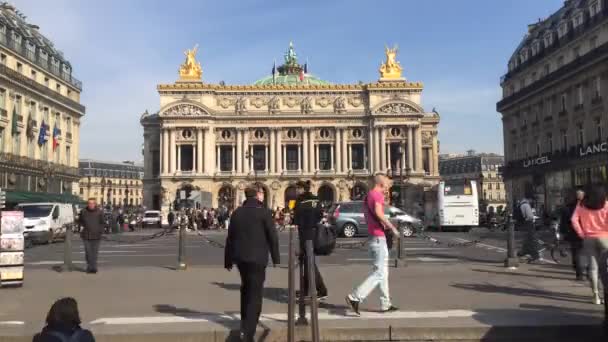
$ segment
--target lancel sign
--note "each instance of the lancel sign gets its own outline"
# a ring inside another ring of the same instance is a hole
[[[534,166],[538,166],[546,164],[551,163],[549,156],[541,156],[541,157],[529,159],[523,161],[523,167],[526,168]]]
[[[580,147],[579,150],[579,156],[583,156],[592,155],[600,153],[608,153],[608,142],[601,142],[603,143],[592,144],[585,147]]]

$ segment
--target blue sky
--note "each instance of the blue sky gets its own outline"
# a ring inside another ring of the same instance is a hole
[[[527,25],[549,15],[561,6],[564,0],[471,0],[333,1],[329,0],[275,1],[97,0],[18,0],[12,2],[50,38],[72,63],[75,76],[85,83],[81,101],[88,107],[81,129],[81,157],[111,160],[141,160],[142,131],[138,120],[144,110],[156,111],[160,105],[155,85],[176,81],[178,65],[183,62],[183,51],[196,43],[200,45],[198,58],[203,66],[203,80],[214,84],[222,80],[229,84],[248,84],[270,73],[274,59],[281,61],[289,41],[293,40],[299,59],[308,59],[310,72],[333,83],[371,82],[378,79],[378,67],[382,59],[385,44],[399,44],[399,58],[407,80],[424,82],[423,105],[429,112],[434,106],[441,114],[440,134],[441,152],[462,152],[470,148],[486,152],[502,152],[502,131],[500,117],[494,107],[500,96],[499,78],[505,72],[508,59],[526,31]]]

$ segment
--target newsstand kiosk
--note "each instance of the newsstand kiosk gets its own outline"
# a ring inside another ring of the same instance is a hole
[[[24,226],[23,222],[24,216],[23,212],[19,211],[4,211],[0,213],[0,286],[14,286],[19,287],[23,285],[24,275]]]

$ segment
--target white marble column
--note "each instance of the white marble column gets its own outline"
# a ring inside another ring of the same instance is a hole
[[[236,146],[234,145],[232,145],[232,154],[231,152],[232,160],[232,168],[231,172],[234,174],[238,173],[236,169],[237,163],[236,161],[238,157],[236,153]]]
[[[306,127],[302,130],[303,136],[303,140],[302,144],[303,148],[303,166],[302,168],[304,173],[310,172],[309,171],[309,163],[308,156],[309,158],[308,152],[309,154],[308,147],[309,147],[308,140],[308,135],[309,131]]]
[[[197,151],[198,149],[195,143],[192,146],[192,167],[191,171],[192,173],[196,173],[198,171],[196,171],[198,166],[197,163]]]
[[[391,143],[389,142],[386,143],[387,155],[387,170],[392,170],[392,162],[391,147]]]
[[[242,142],[243,130],[237,128],[236,143],[236,170],[237,174],[241,174],[243,171],[243,155],[242,148],[243,144]],[[234,159],[234,153],[233,155],[233,161]]]
[[[176,162],[177,164],[176,151],[175,136],[176,132],[175,129],[170,129],[169,132],[170,137],[169,148],[170,152],[171,166],[169,172],[170,173],[174,173],[177,169],[177,167]]]
[[[196,167],[197,173],[201,174],[204,172],[203,163],[203,134],[204,132],[202,128],[197,129],[197,143],[196,152],[197,150]]]
[[[381,154],[380,141],[381,130],[379,128],[375,127],[374,128],[374,166],[372,170],[372,173],[376,173],[381,171],[382,170],[381,166],[380,157]]]
[[[253,170],[253,157],[252,150],[249,145],[249,132],[246,128],[243,132],[243,144],[242,153],[243,153],[241,158],[244,160],[246,150],[247,151],[249,151],[249,162],[244,163],[245,166],[243,171],[245,174],[249,174],[250,170]]]
[[[272,129],[270,131],[270,173],[274,174],[276,171],[276,130]]]
[[[165,174],[169,173],[169,154],[170,156],[169,149],[170,142],[169,139],[169,131],[166,129],[162,129],[162,154],[163,152],[162,161],[162,173]]]
[[[373,150],[374,150],[373,144],[374,138],[374,128],[370,126],[368,133],[368,137],[366,146],[365,147],[366,153],[365,164],[365,168],[372,173],[374,160]]]
[[[414,144],[413,137],[413,127],[409,126],[408,125],[408,130],[407,151],[407,162],[408,168],[412,171],[414,170],[414,166],[413,162],[414,158],[413,145]]]
[[[387,166],[386,159],[386,128],[382,126],[379,130],[380,134],[380,166],[379,171],[384,172],[386,171],[386,164]]]
[[[433,175],[434,171],[433,170],[433,161],[432,148],[426,148],[427,158],[429,169],[428,168],[428,173],[429,175]]]
[[[368,150],[369,152],[368,146],[364,146],[363,151],[363,159],[364,163],[363,168],[367,170],[368,170],[369,166],[369,163],[367,162],[368,156]]]
[[[347,145],[347,165],[346,170],[347,172],[351,170],[352,170],[352,145],[353,144],[349,143]]]
[[[335,150],[336,154],[335,153],[336,167],[336,173],[341,173],[343,170],[342,145],[343,133],[343,129],[337,129],[336,132]]]
[[[422,145],[422,139],[421,128],[422,127],[418,126],[415,131],[415,163],[415,168],[417,172],[423,172],[422,157],[423,150]]]
[[[319,171],[319,144],[315,144],[314,146],[315,150],[314,163],[315,166],[314,167],[315,171]]]
[[[283,161],[285,157],[284,154],[284,150],[282,145],[281,130],[276,131],[276,138],[277,164],[277,173],[280,174],[283,172]]]

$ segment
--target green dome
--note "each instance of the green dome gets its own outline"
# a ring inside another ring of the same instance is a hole
[[[309,74],[305,74],[303,81],[300,81],[300,78],[298,74],[293,74],[281,75],[277,74],[274,79],[272,75],[265,77],[254,82],[254,85],[274,85],[272,84],[281,85],[329,85],[330,83],[326,81],[320,79],[313,75]]]

